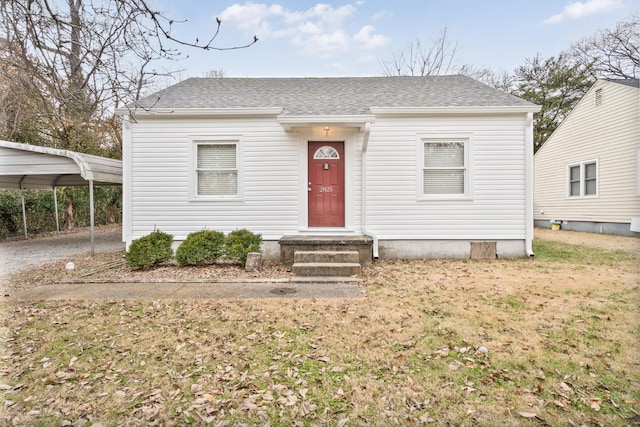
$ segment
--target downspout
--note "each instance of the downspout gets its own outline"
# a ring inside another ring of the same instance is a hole
[[[123,115],[122,120],[122,158],[123,164],[122,197],[123,202],[122,219],[122,239],[125,244],[125,250],[128,250],[132,240],[133,229],[132,226],[132,199],[131,195],[132,179],[131,167],[132,159],[132,134],[131,125],[132,117],[128,115]]]
[[[533,208],[534,178],[533,145],[533,113],[527,113],[526,119],[525,138],[525,246],[526,254],[530,257],[534,257],[535,255],[532,248],[533,234],[534,233],[533,226]]]
[[[370,133],[371,123],[367,122],[365,125],[361,155],[361,227],[363,234],[372,238],[373,242],[372,248],[373,252],[373,259],[377,260],[379,256],[378,251],[378,238],[374,233],[367,229],[367,160],[366,162],[368,145]]]

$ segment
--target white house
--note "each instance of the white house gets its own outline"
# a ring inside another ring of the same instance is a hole
[[[564,229],[592,232],[640,236],[640,91],[639,80],[598,80],[590,89],[535,155],[534,217],[536,226],[547,227],[554,222]]]
[[[243,227],[263,236],[265,257],[277,257],[282,236],[311,236],[339,240],[355,236],[370,236],[373,258],[469,257],[475,243],[487,244],[493,256],[516,257],[532,255],[533,219],[533,180],[532,116],[540,107],[463,76],[341,78],[190,78],[139,101],[135,108],[123,109],[124,165],[123,238],[128,243],[157,229],[172,234],[178,242],[191,232],[206,228],[226,232]]]

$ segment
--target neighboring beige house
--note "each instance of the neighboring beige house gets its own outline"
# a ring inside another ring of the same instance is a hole
[[[638,79],[622,80],[598,80],[534,156],[534,218],[536,227],[549,227],[555,222],[563,229],[601,233],[640,236],[640,88]]]

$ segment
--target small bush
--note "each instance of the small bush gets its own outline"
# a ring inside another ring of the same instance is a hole
[[[125,254],[125,260],[130,267],[134,269],[148,269],[162,262],[169,260],[173,255],[173,251],[171,247],[173,236],[169,234],[157,230],[147,235],[135,240],[131,244],[128,251]]]
[[[176,251],[176,259],[180,265],[205,265],[212,264],[224,255],[224,246],[225,238],[222,232],[206,230],[190,233]]]
[[[250,252],[260,252],[262,240],[261,234],[255,234],[245,229],[241,229],[230,232],[226,237],[225,241],[226,255],[228,259],[235,261],[243,265],[246,263],[247,254]]]

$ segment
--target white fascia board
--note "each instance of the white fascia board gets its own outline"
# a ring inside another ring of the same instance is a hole
[[[116,109],[115,113],[122,116],[129,115],[136,117],[144,116],[147,117],[189,116],[244,116],[267,115],[277,115],[282,113],[283,107],[258,107],[256,108],[152,108],[146,109],[142,108],[138,108],[130,110],[125,108]]]
[[[462,107],[458,106],[446,107],[370,107],[371,112],[377,115],[397,115],[406,116],[415,115],[470,114],[505,114],[528,113],[535,113],[541,111],[541,106],[534,105],[528,106],[466,106]]]
[[[364,130],[367,124],[375,123],[375,115],[336,115],[322,116],[314,115],[312,116],[278,116],[278,122],[286,131],[296,128],[320,126],[347,127],[355,127]]]

